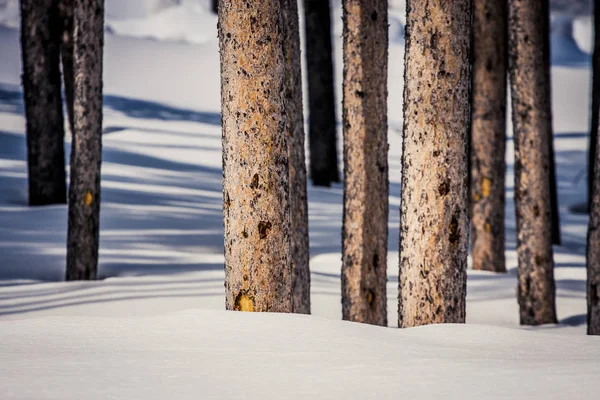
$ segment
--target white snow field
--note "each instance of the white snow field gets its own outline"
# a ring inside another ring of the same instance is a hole
[[[0,399],[360,398],[475,399],[499,398],[548,399],[589,399],[600,391],[600,337],[585,337],[585,242],[588,216],[572,213],[571,208],[585,202],[590,90],[590,21],[588,3],[559,1],[554,13],[552,78],[556,156],[563,245],[555,247],[558,324],[526,329],[517,325],[515,227],[513,204],[513,155],[510,137],[507,142],[507,275],[468,271],[467,323],[397,330],[397,294],[403,70],[403,3],[391,1],[389,86],[390,202],[388,276],[388,318],[391,329],[341,321],[340,287],[342,186],[325,189],[309,187],[313,316],[224,312],[219,73],[216,17],[208,11],[208,0],[106,0],[105,99],[99,282],[64,282],[67,220],[66,206],[28,208],[17,0],[0,0]],[[341,100],[341,32],[339,0],[333,3],[338,96]],[[569,25],[574,18],[573,36]]]

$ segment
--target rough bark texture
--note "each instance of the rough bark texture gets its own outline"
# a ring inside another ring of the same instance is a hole
[[[592,144],[597,148],[594,153],[596,157],[594,161],[594,175],[590,208],[590,215],[587,240],[587,325],[587,333],[590,335],[600,335],[600,146],[600,141],[598,141],[598,135],[596,135],[596,143]]]
[[[306,40],[306,52],[309,110],[310,176],[315,186],[330,186],[331,182],[339,182],[339,172],[337,151],[333,64],[332,53],[330,9],[330,0],[304,0]]]
[[[74,128],[72,145],[69,196],[66,280],[82,280],[95,279],[97,274],[99,234],[100,194],[100,175],[102,140],[102,70],[104,31],[104,0],[74,0]]]
[[[468,237],[468,142],[470,126],[470,61],[472,2],[468,0],[429,2],[409,0],[407,6],[405,68],[402,195],[401,206],[399,297],[399,327],[408,327],[434,323],[461,323],[465,321],[466,276]]]
[[[506,113],[507,35],[507,5],[505,0],[482,0],[474,2],[472,118],[471,125],[471,245],[473,269],[497,272],[505,272],[505,212],[505,149]]]
[[[59,10],[63,26],[63,30],[61,36],[61,55],[64,87],[65,93],[65,97],[71,134],[74,132],[74,82],[73,59],[74,55],[73,42],[73,0],[59,0]]]
[[[286,312],[292,312],[292,258],[288,150],[286,135],[284,29],[281,2],[277,0],[259,0],[248,2],[233,0],[222,0],[219,5],[219,36],[221,60],[221,83],[223,138],[223,187],[224,207],[226,308],[232,310]]]
[[[599,126],[600,114],[599,116],[600,104],[600,18],[600,5],[594,4],[594,48],[592,65],[593,69],[591,125],[589,148],[588,171],[588,204],[590,209],[593,201],[592,197],[594,180],[594,162],[596,158],[595,152]]]
[[[29,205],[40,205],[66,203],[66,185],[64,151],[64,123],[62,109],[61,87],[59,62],[60,52],[61,23],[56,0],[21,0],[21,37],[23,68],[23,86],[26,117],[29,199]]]
[[[530,0],[509,0],[509,65],[512,101],[512,112],[515,152],[515,200],[517,227],[518,274],[519,278],[518,295],[521,324],[534,325],[556,322],[555,301],[555,287],[553,271],[552,235],[551,226],[549,136],[551,120],[550,111],[550,88],[544,68],[546,47],[544,33],[544,7],[541,2]]]
[[[387,325],[386,288],[388,202],[387,83],[388,37],[387,29],[388,23],[387,0],[343,0],[343,21],[344,25],[343,44],[344,69],[343,108],[344,155],[344,205],[342,245],[342,311],[345,320],[381,325]]]
[[[309,252],[306,164],[305,157],[305,140],[302,95],[300,40],[297,0],[284,0],[282,3],[286,38],[285,39],[285,71],[286,87],[285,91],[286,131],[289,153],[291,227],[293,312],[310,314],[310,285]]]

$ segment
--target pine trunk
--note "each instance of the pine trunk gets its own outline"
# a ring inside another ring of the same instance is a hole
[[[545,15],[543,2],[529,0],[509,0],[509,65],[512,101],[512,113],[515,151],[515,199],[517,230],[518,275],[519,279],[518,294],[521,325],[535,325],[556,322],[555,301],[555,287],[553,269],[550,174],[549,134],[551,130],[550,91],[548,76],[544,71],[546,44],[544,21]]]
[[[297,0],[286,0],[282,2],[285,31],[285,72],[286,86],[285,90],[286,130],[289,151],[290,195],[291,221],[292,280],[293,312],[306,314],[310,314],[310,286],[307,188],[306,167],[304,141],[304,121],[303,114],[299,22]]]
[[[344,74],[343,83],[344,181],[342,296],[343,319],[347,320],[387,326],[387,300],[386,291],[388,200],[387,86],[388,28],[387,0],[343,0],[343,21],[344,25],[343,44]]]
[[[59,0],[59,7],[63,28],[61,40],[61,54],[63,77],[64,89],[70,129],[73,135],[74,129],[74,82],[73,59],[74,55],[73,42],[73,0]]]
[[[60,70],[60,48],[61,24],[58,8],[54,0],[21,0],[21,37],[23,68],[23,87],[26,118],[29,196],[29,205],[66,204],[66,186],[64,148],[64,123],[62,109]]]
[[[597,130],[600,110],[599,100],[600,94],[600,72],[600,35],[597,29],[600,25],[600,7],[595,4],[595,30],[594,67],[594,91],[593,95],[594,105],[592,111],[594,117],[592,125],[593,130],[595,125],[596,131],[592,131],[590,146],[590,158],[591,169],[593,173],[590,180],[591,184],[590,197],[588,202],[590,215],[587,242],[587,334],[592,335],[600,335],[600,146]]]
[[[304,0],[306,43],[306,52],[309,110],[310,176],[315,186],[329,186],[333,182],[339,182],[339,175],[337,150],[334,81],[330,12],[330,0]]]
[[[497,272],[505,272],[505,166],[506,104],[507,45],[507,6],[505,0],[483,0],[474,2],[472,115],[471,128],[471,223],[472,262],[473,269]]]
[[[596,158],[595,152],[599,126],[600,114],[599,116],[600,104],[600,33],[599,29],[600,25],[600,5],[594,4],[594,48],[592,65],[593,69],[592,98],[591,123],[588,166],[588,207],[590,210],[593,201],[592,197],[594,180],[594,162]]]
[[[292,257],[288,152],[286,133],[285,87],[285,29],[280,0],[258,0],[250,2],[241,2],[234,0],[222,0],[219,5],[219,35],[221,62],[221,85],[223,136],[223,187],[224,207],[226,308],[230,310],[273,312],[292,312]]]
[[[423,2],[419,0],[408,0],[406,34],[403,144],[399,292],[399,327],[409,327],[435,323],[464,323],[465,317],[466,278],[468,237],[468,142],[470,126],[470,96],[471,72],[470,67],[472,0],[457,0],[450,2]]]
[[[94,280],[97,275],[99,235],[100,193],[100,175],[102,140],[102,69],[104,33],[104,0],[74,0],[74,116],[74,129],[72,143],[69,196],[66,280]]]

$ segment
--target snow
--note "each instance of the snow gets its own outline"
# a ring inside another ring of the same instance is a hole
[[[312,316],[224,312],[221,183],[219,65],[216,19],[208,10],[208,0],[107,0],[104,88],[105,92],[102,183],[100,278],[97,282],[64,282],[67,219],[65,205],[30,209],[27,204],[24,122],[21,87],[17,0],[0,0],[0,257],[0,392],[3,399],[54,398],[66,399],[145,398],[301,398],[395,397],[434,398],[588,398],[600,390],[600,338],[585,336],[585,241],[588,217],[571,212],[572,207],[585,202],[590,88],[589,49],[590,19],[578,2],[557,4],[553,28],[553,106],[559,199],[563,245],[555,247],[558,324],[533,328],[519,327],[516,297],[516,247],[513,196],[513,153],[510,124],[507,145],[507,275],[468,271],[467,325],[443,325],[401,330],[341,322],[340,294],[342,187],[309,188]],[[398,246],[402,109],[404,4],[397,0],[390,11],[389,124],[390,206],[388,272],[388,325],[397,327]],[[338,0],[333,10],[337,92],[341,100],[341,16]]]

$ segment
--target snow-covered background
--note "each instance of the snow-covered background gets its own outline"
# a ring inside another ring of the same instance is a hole
[[[436,398],[588,398],[600,391],[600,339],[585,336],[585,240],[588,217],[569,212],[571,207],[585,202],[587,138],[589,120],[591,31],[590,2],[553,2],[552,81],[556,156],[563,245],[555,247],[558,324],[530,329],[517,326],[515,227],[513,207],[513,156],[510,136],[507,145],[507,259],[509,272],[505,275],[468,271],[467,325],[448,325],[399,330],[342,322],[340,296],[342,186],[326,189],[309,187],[313,316],[244,314],[224,312],[221,184],[219,66],[215,16],[210,13],[207,0],[106,0],[105,86],[100,263],[100,281],[64,283],[67,219],[66,206],[28,208],[17,0],[0,0],[0,399],[58,398],[65,399],[146,398],[288,398],[292,397],[343,398],[387,397]],[[396,327],[403,73],[403,1],[391,1],[389,80],[390,206],[388,276],[388,318],[391,327]],[[333,3],[337,91],[341,101],[341,8],[339,0]]]

